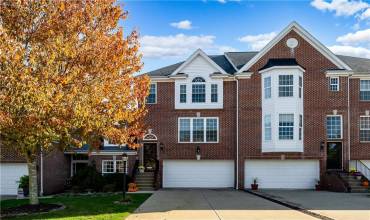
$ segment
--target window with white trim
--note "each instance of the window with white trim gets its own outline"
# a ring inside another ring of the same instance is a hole
[[[360,80],[360,100],[363,101],[370,101],[370,80]]]
[[[115,171],[114,166],[115,168],[114,161],[112,160],[103,160],[102,163],[102,173],[114,173]]]
[[[294,138],[294,114],[279,114],[279,140],[293,140]]]
[[[267,99],[271,98],[271,77],[267,77],[265,78],[264,79],[264,93],[265,99]]]
[[[204,119],[202,118],[194,118],[193,121],[193,131],[192,129],[193,137],[193,142],[204,142]]]
[[[342,119],[341,115],[329,115],[326,120],[327,138],[330,139],[341,139],[342,137]]]
[[[279,75],[279,97],[293,97],[293,75]]]
[[[329,80],[329,91],[339,91],[339,77],[330,77]]]
[[[218,85],[216,84],[211,84],[211,102],[218,102]]]
[[[182,117],[184,118],[179,118],[178,122],[179,122],[178,128],[179,132],[179,139],[178,139],[180,143],[213,143],[218,142],[218,132],[219,126],[217,117],[198,117],[194,118],[188,117]]]
[[[180,85],[180,103],[186,103],[187,100],[186,99],[187,94],[186,89],[186,85]]]
[[[195,103],[204,103],[206,100],[206,89],[205,80],[201,77],[197,77],[192,80],[192,102]]]
[[[116,160],[116,172],[121,173],[123,173],[124,169],[123,165],[123,161],[121,160]]]
[[[303,132],[302,134],[303,126],[303,116],[301,115],[299,115],[299,140],[302,140]]]
[[[360,119],[360,141],[363,142],[370,142],[370,116],[361,116]]]
[[[102,160],[102,173],[105,174],[118,172],[116,173],[123,173],[124,168],[123,165],[123,161],[121,160]],[[128,170],[128,162],[126,162],[126,174]]]
[[[154,83],[150,84],[150,86],[149,95],[147,96],[146,103],[149,104],[155,104],[156,102],[157,90],[156,85],[157,84]]]
[[[303,86],[303,79],[300,75],[299,77],[299,98],[302,98]]]
[[[190,142],[191,140],[191,128],[190,130],[191,123],[191,119],[187,118],[183,118],[179,119],[179,142]]]
[[[271,115],[265,115],[264,120],[264,132],[265,136],[264,139],[265,141],[269,141],[272,140],[272,136],[271,133],[272,135],[271,119]]]

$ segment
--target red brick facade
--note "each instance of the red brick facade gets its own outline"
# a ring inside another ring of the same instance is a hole
[[[344,168],[348,168],[348,116],[347,77],[340,77],[340,91],[334,92],[328,90],[329,85],[325,70],[338,68],[332,62],[294,31],[291,31],[249,69],[253,74],[251,79],[239,79],[239,128],[236,127],[236,81],[224,81],[224,105],[222,110],[177,110],[174,106],[174,82],[157,82],[157,104],[148,105],[149,110],[146,122],[158,138],[158,142],[163,143],[164,147],[159,156],[161,165],[164,159],[195,159],[196,146],[200,146],[202,159],[209,159],[236,160],[236,129],[239,129],[239,188],[244,188],[244,159],[279,159],[283,156],[287,159],[316,159],[320,160],[321,173],[326,170],[326,147],[321,149],[321,142],[326,143],[326,115],[331,115],[335,109],[338,115],[343,115],[343,137],[339,140],[343,145],[343,156]],[[300,65],[305,68],[304,79],[304,153],[262,153],[261,148],[262,133],[261,78],[258,70],[263,67],[270,58],[295,58]],[[208,116],[219,117],[219,144],[185,144],[177,142],[178,134],[177,121],[178,117],[195,116],[198,111],[201,116]],[[351,159],[370,159],[370,144],[359,144],[359,116],[365,114],[365,110],[370,110],[370,102],[359,102],[359,79],[350,79],[351,125]],[[293,54],[286,44],[286,40],[292,37],[296,38],[299,43]]]

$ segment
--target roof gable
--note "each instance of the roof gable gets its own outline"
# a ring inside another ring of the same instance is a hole
[[[228,74],[227,72],[218,65],[204,53],[201,49],[197,49],[190,57],[175,70],[173,71],[171,75],[175,75],[179,73],[187,66],[191,63],[192,63],[193,60],[199,56],[200,56],[206,60],[209,64],[221,73],[224,74]]]
[[[243,73],[241,72],[247,71],[261,58],[282,39],[289,33],[293,30],[305,40],[310,44],[318,51],[339,68],[342,69],[351,70],[351,68],[345,63],[341,60],[326,47],[315,38],[298,24],[299,23],[293,22],[292,22],[272,40],[259,52],[242,67],[239,69],[238,73]]]

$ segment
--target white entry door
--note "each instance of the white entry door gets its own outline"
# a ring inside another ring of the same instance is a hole
[[[27,164],[23,163],[1,163],[0,166],[1,182],[0,191],[0,195],[16,195],[18,190],[18,182],[21,176],[26,175],[28,175],[28,171]]]
[[[163,187],[166,188],[219,188],[234,187],[234,161],[228,160],[199,160],[201,161],[193,160],[163,160]]]
[[[245,160],[245,188],[251,188],[250,184],[251,184],[256,177],[258,181],[259,188],[266,188],[297,189],[308,189],[315,188],[316,182],[319,178],[320,173],[319,162],[318,160]]]

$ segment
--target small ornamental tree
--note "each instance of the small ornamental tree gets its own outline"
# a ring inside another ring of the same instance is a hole
[[[27,160],[29,172],[30,204],[38,204],[37,173],[36,164],[41,150],[46,152],[58,148],[63,149],[70,146],[81,146],[86,143],[93,147],[99,146],[102,136],[118,144],[127,144],[132,147],[136,146],[135,140],[143,135],[144,130],[142,120],[145,113],[145,98],[148,93],[148,79],[144,77],[134,77],[133,74],[138,72],[142,65],[139,51],[138,36],[135,31],[124,36],[122,28],[118,26],[118,22],[126,19],[126,14],[114,0],[95,1],[85,0],[72,1],[66,0],[28,0],[24,1],[10,0],[1,0],[0,5],[0,116],[1,144],[13,148],[22,154]]]

